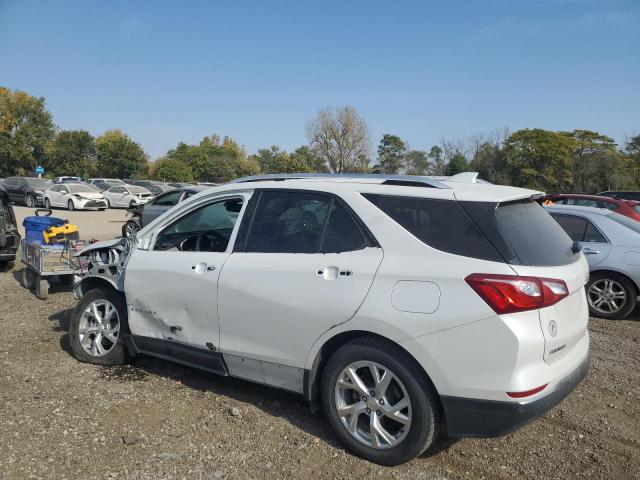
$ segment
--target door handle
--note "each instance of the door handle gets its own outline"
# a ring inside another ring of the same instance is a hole
[[[598,254],[601,252],[597,250],[592,250],[584,247],[583,252],[586,255],[591,255]]]
[[[214,265],[208,265],[204,262],[203,262],[196,264],[191,267],[193,271],[197,274],[202,274],[206,272],[211,272],[216,270],[216,266]]]
[[[315,272],[318,276],[322,276],[326,280],[336,280],[339,276],[348,277],[352,276],[353,272],[350,270],[342,270],[335,266],[329,266],[319,269]]]

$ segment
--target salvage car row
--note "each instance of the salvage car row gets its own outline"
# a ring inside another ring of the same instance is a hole
[[[9,177],[0,182],[1,186],[5,189],[11,202],[32,207],[43,206],[47,208],[55,207],[76,210],[88,209],[101,210],[108,208],[130,208],[142,205],[153,199],[156,195],[160,195],[176,188],[185,188],[188,184],[175,183],[169,184],[157,181],[145,180],[98,178],[90,179],[86,182],[81,181],[78,177],[58,177],[54,183],[46,179],[34,177]]]

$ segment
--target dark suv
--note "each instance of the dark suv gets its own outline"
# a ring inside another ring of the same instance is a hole
[[[16,257],[16,253],[20,242],[20,237],[18,230],[14,212],[7,193],[1,186],[0,189],[0,269],[6,268],[8,264],[14,261]]]

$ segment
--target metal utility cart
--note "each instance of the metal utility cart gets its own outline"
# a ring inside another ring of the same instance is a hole
[[[20,245],[20,258],[25,267],[22,272],[22,286],[28,289],[35,288],[35,293],[37,298],[45,300],[48,296],[49,290],[49,280],[55,276],[59,277],[61,283],[67,282],[72,284],[74,275],[77,268],[73,256],[73,250],[68,247],[62,248],[55,248],[37,243],[30,243],[23,239]]]

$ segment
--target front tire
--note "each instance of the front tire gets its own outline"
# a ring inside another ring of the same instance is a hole
[[[636,305],[638,292],[634,284],[625,276],[612,272],[599,272],[591,275],[586,288],[588,304],[591,316],[607,319],[624,319],[633,311]]]
[[[36,201],[35,203],[35,199],[32,194],[29,194],[25,195],[25,205],[30,208],[31,208],[35,207]]]
[[[131,359],[124,341],[124,336],[129,333],[127,309],[124,297],[116,291],[111,289],[93,289],[83,296],[73,312],[69,329],[70,343],[74,356],[80,361],[97,365],[112,366],[128,363]]]
[[[68,203],[68,210],[70,211],[74,211],[75,209],[75,205],[73,201],[71,200],[69,200]]]
[[[122,236],[129,239],[132,239],[133,237],[140,229],[139,225],[134,221],[133,220],[129,220],[123,225],[122,230]]]
[[[46,198],[45,196],[44,203],[45,208],[50,210],[51,208],[51,204],[49,198]]]
[[[357,455],[378,464],[392,466],[406,462],[421,454],[433,443],[438,428],[438,401],[424,374],[409,355],[400,349],[378,339],[364,338],[345,344],[332,355],[323,372],[321,394],[322,406],[329,423],[348,449]]]

